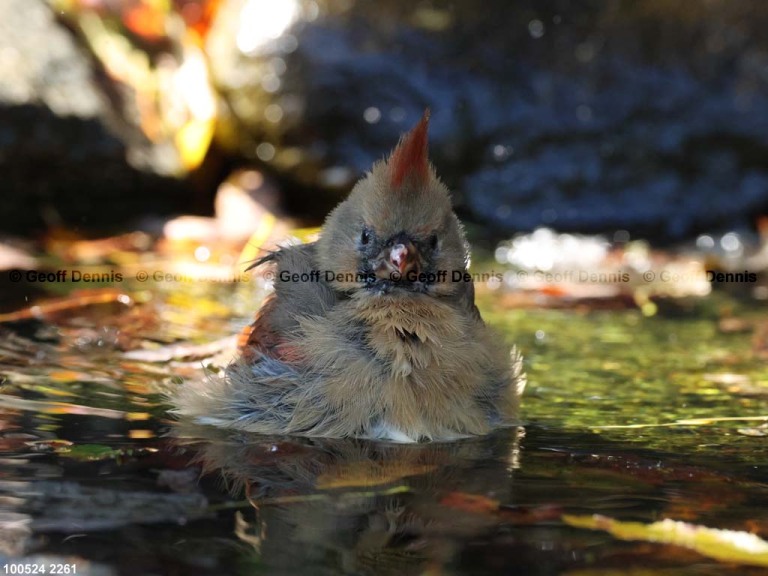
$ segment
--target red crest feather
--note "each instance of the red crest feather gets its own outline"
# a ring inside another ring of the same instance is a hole
[[[391,183],[393,187],[399,187],[405,179],[412,175],[420,185],[425,182],[429,173],[428,146],[428,139],[427,134],[430,115],[430,110],[426,109],[421,120],[411,131],[404,135],[391,155],[388,164],[391,176]]]

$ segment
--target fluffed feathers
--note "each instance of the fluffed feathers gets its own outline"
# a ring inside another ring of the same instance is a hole
[[[205,423],[260,433],[332,437],[374,437],[399,441],[442,440],[488,433],[493,427],[514,422],[525,381],[521,357],[514,348],[510,355],[483,322],[474,302],[474,286],[460,274],[466,272],[468,249],[461,225],[452,210],[448,193],[426,158],[427,116],[403,139],[387,161],[378,163],[329,216],[318,242],[280,249],[260,261],[275,266],[275,292],[265,303],[244,343],[241,356],[228,367],[224,376],[182,389],[175,400],[178,413]]]

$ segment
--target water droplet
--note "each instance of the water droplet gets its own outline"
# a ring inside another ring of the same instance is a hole
[[[287,69],[286,63],[284,59],[280,57],[276,57],[270,60],[270,64],[272,71],[275,75],[279,76],[285,73]]]
[[[320,9],[317,2],[311,1],[305,5],[305,16],[306,20],[310,22],[315,21],[318,17],[320,13]]]
[[[591,107],[583,104],[577,107],[576,111],[576,115],[579,121],[585,123],[590,122],[593,116]]]
[[[529,33],[532,38],[537,39],[541,38],[545,33],[545,29],[544,25],[542,21],[537,19],[529,21],[528,27]]]
[[[507,218],[511,213],[511,206],[504,204],[498,206],[495,212],[496,217],[503,219]]]
[[[271,123],[277,123],[281,121],[283,117],[283,109],[277,104],[269,104],[264,111],[264,115],[267,121]]]
[[[651,317],[656,315],[658,311],[657,305],[654,302],[648,301],[641,305],[640,309],[642,314],[647,317]]]
[[[703,250],[711,250],[715,245],[715,241],[711,236],[707,235],[699,235],[696,240],[696,248]]]
[[[277,92],[280,88],[282,83],[280,79],[276,74],[268,73],[263,76],[261,80],[261,85],[264,90],[269,93],[273,93]]]
[[[275,148],[271,143],[262,142],[257,146],[256,150],[256,154],[259,159],[266,162],[270,161],[274,158],[275,154]]]
[[[405,110],[401,107],[394,107],[390,112],[390,118],[393,122],[398,123],[402,122],[406,118],[406,114]]]
[[[374,124],[378,123],[381,118],[381,114],[380,110],[376,107],[369,107],[364,110],[363,116],[365,121],[370,124]]]
[[[754,288],[753,293],[754,298],[758,300],[768,300],[768,286],[759,286]]]
[[[342,166],[334,166],[326,169],[321,172],[318,177],[319,181],[324,187],[339,188],[349,185],[354,177],[354,175],[349,169]]]
[[[502,144],[498,144],[493,147],[493,155],[495,160],[500,161],[504,160],[511,156],[514,150],[511,146],[506,146]]]
[[[576,59],[580,62],[585,64],[593,60],[596,54],[596,46],[591,42],[584,42],[576,46],[575,53]]]
[[[734,252],[739,250],[742,246],[741,240],[737,234],[733,232],[729,232],[722,237],[720,241],[720,244],[723,249],[728,252]]]
[[[255,170],[245,170],[240,176],[240,183],[242,187],[248,190],[254,190],[262,186],[264,180],[263,175],[259,172]]]
[[[205,246],[200,246],[195,249],[194,256],[196,260],[200,262],[204,262],[208,261],[211,255],[210,249]]]
[[[298,39],[294,35],[290,34],[286,34],[279,38],[277,42],[281,51],[286,54],[289,54],[293,52],[297,49],[299,44]]]

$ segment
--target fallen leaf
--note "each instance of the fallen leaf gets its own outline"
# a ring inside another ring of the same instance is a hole
[[[634,522],[624,522],[600,515],[585,516],[563,515],[562,519],[567,525],[579,528],[594,530],[604,530],[620,540],[635,541],[643,541],[674,545],[694,550],[703,555],[721,561],[768,567],[768,542],[751,533],[740,531],[718,529],[667,519],[649,524]]]
[[[738,433],[746,436],[757,437],[763,437],[768,436],[768,424],[764,424],[757,427],[743,428],[739,428],[737,431]]]

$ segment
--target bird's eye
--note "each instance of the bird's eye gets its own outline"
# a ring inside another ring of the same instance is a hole
[[[436,249],[438,245],[438,238],[436,234],[432,234],[429,238],[428,240],[429,246],[432,250]]]
[[[367,245],[370,241],[370,233],[368,229],[366,228],[365,227],[362,231],[360,238],[360,241],[362,245]]]

